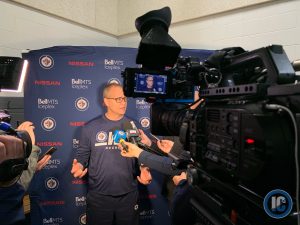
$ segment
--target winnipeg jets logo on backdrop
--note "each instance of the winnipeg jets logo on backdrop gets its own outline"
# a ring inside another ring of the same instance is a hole
[[[147,117],[142,117],[139,122],[140,122],[141,126],[144,128],[148,128],[150,125],[150,119]]]
[[[116,78],[113,78],[109,79],[107,83],[110,84],[112,83],[121,84],[120,80]]]
[[[75,102],[75,106],[78,111],[85,111],[87,110],[89,106],[89,102],[86,98],[82,97],[80,97],[76,99]]]
[[[57,179],[53,177],[50,177],[46,179],[45,184],[46,188],[51,191],[56,190],[58,188],[59,184],[59,183]]]
[[[82,214],[81,216],[80,214],[79,221],[80,225],[86,225],[86,214]]]
[[[54,62],[53,58],[49,55],[42,55],[39,59],[39,63],[42,68],[46,69],[50,69],[54,66]]]
[[[42,128],[46,131],[50,131],[54,130],[56,126],[56,122],[54,118],[49,117],[45,117],[42,121],[41,124]]]

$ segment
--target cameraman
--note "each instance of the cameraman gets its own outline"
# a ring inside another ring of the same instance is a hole
[[[25,223],[25,217],[23,209],[23,197],[35,172],[41,170],[47,163],[51,157],[50,155],[46,155],[38,162],[38,158],[41,151],[39,147],[35,145],[35,136],[33,131],[34,127],[32,123],[27,121],[18,126],[18,130],[23,130],[27,131],[31,139],[32,143],[32,150],[30,155],[28,159],[28,169],[18,176],[7,182],[0,182],[0,218],[1,224],[10,225],[21,225]],[[0,137],[0,163],[5,160],[8,159],[20,158],[24,157],[24,150],[23,141],[15,136],[2,134]]]

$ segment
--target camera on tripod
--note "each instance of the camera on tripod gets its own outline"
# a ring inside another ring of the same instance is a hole
[[[194,58],[178,58],[181,48],[167,33],[171,18],[170,8],[166,7],[160,10],[151,11],[136,19],[136,26],[141,35],[142,39],[140,43],[136,63],[142,64],[142,68],[126,68],[123,74],[125,95],[129,97],[143,97],[157,101],[151,105],[151,134],[166,136],[179,136],[185,150],[189,151],[195,163],[190,164],[187,169],[189,182],[192,187],[193,196],[190,203],[197,213],[198,221],[202,224],[296,224],[297,216],[299,217],[299,148],[298,144],[300,121],[300,85],[299,80],[282,46],[278,45],[273,45],[261,48],[248,52],[239,47],[222,49],[214,52],[208,59],[202,62]],[[272,202],[265,203],[265,197],[273,190],[283,190],[291,196],[292,202],[286,201],[276,208]],[[192,110],[179,104],[177,100],[190,99],[193,94],[194,87],[200,85],[200,97],[206,100],[196,108]],[[145,84],[145,77],[150,74],[164,85],[161,92],[139,91],[141,85]],[[279,211],[284,208],[290,208],[283,217]]]

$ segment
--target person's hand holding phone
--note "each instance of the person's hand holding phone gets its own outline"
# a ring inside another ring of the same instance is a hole
[[[37,171],[41,170],[45,165],[46,167],[46,165],[51,158],[53,153],[58,149],[56,147],[52,147],[50,148],[43,154],[41,155],[43,156],[39,157],[37,164],[36,171]]]
[[[43,157],[39,159],[38,163],[37,161],[36,171],[39,171],[46,166],[48,162],[51,158],[52,156],[48,154],[44,155],[43,156]]]

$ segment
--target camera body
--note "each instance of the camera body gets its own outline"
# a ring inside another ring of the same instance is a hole
[[[272,218],[266,213],[264,199],[270,191],[279,189],[284,190],[291,195],[290,205],[292,212],[296,211],[297,192],[296,183],[298,169],[296,163],[299,158],[299,147],[296,143],[299,138],[300,122],[300,83],[286,54],[281,45],[272,45],[248,52],[238,47],[223,49],[215,52],[204,61],[188,58],[179,58],[174,61],[174,66],[170,66],[170,61],[160,58],[159,68],[149,63],[155,55],[144,52],[139,48],[139,61],[144,69],[125,68],[124,79],[124,93],[129,97],[140,97],[153,98],[157,101],[151,105],[151,133],[155,135],[168,136],[179,136],[185,150],[189,152],[194,162],[187,166],[188,181],[191,187],[191,198],[189,202],[197,216],[197,221],[201,224],[261,224],[296,224],[296,215],[292,213],[280,220]],[[147,72],[157,77],[164,76],[165,94],[152,92],[142,93],[138,92],[139,84],[139,76],[144,76]],[[183,106],[177,101],[193,95],[194,87],[200,85],[200,97],[205,99],[195,110]],[[156,54],[169,46],[161,42]],[[174,52],[170,50],[168,59],[178,57]],[[142,55],[146,58],[144,66]],[[146,43],[152,43],[150,37]]]
[[[296,171],[295,158],[300,156],[295,154],[295,139],[299,138],[300,110],[300,84],[296,80],[295,72],[281,46],[274,45],[233,56],[227,63],[218,68],[213,69],[214,75],[221,74],[220,81],[207,82],[211,80],[208,68],[199,70],[202,78],[201,82],[200,95],[206,101],[193,110],[189,109],[181,110],[178,104],[155,102],[151,108],[151,132],[156,135],[174,135],[179,136],[185,150],[189,151],[195,163],[187,168],[189,182],[193,189],[193,206],[197,212],[201,213],[203,205],[212,212],[211,216],[224,225],[230,218],[232,210],[238,213],[240,219],[252,224],[263,221],[267,224],[295,224],[295,217],[290,216],[280,220],[270,218],[263,209],[263,199],[271,190],[278,189],[284,190],[290,194],[294,202],[296,201]],[[292,121],[288,113],[281,110],[275,110],[269,106],[276,104],[289,108],[296,119],[298,128],[298,138],[296,136]]]

